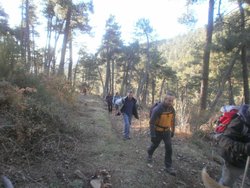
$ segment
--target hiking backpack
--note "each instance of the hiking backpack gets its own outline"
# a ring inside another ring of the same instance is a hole
[[[153,109],[159,104],[161,103],[159,102],[157,102],[153,104],[150,108],[149,113],[149,117],[151,117]]]
[[[227,127],[227,126],[236,115],[237,115],[239,108],[238,106],[223,106],[220,111],[223,113],[221,116],[220,115],[216,122],[215,133],[223,133]]]
[[[241,106],[240,107],[238,114],[243,122],[250,128],[250,105],[245,104]]]
[[[218,119],[216,122],[216,126],[214,130],[215,133],[218,134],[223,134],[223,132],[224,132],[231,121],[233,119],[236,117],[240,117],[241,121],[245,124],[246,124],[246,126],[250,128],[250,105],[243,104],[245,105],[237,106],[224,106],[221,108],[221,112],[223,112],[223,113]],[[236,124],[235,126],[237,126]]]

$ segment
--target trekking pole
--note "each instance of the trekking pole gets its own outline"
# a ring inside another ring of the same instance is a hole
[[[247,176],[247,173],[249,165],[250,160],[250,156],[248,156],[247,159],[244,173],[242,182],[241,187],[242,188],[243,188],[246,176]]]

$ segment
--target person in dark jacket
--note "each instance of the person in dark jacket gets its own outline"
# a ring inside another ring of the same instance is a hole
[[[111,114],[112,112],[112,108],[113,104],[112,106],[113,95],[112,97],[111,93],[108,93],[107,97],[106,95],[106,101],[108,106],[108,110]]]
[[[250,119],[249,121],[250,113],[250,109],[248,105],[244,105],[240,107],[240,111],[236,114],[228,125],[223,134],[219,137],[218,141],[221,148],[221,155],[224,159],[224,163],[222,169],[222,174],[219,183],[224,186],[233,187],[234,182],[238,177],[244,173],[246,162],[247,157],[250,156]],[[250,170],[248,170],[248,176],[250,179]],[[248,113],[247,118],[244,117],[246,113]],[[243,113],[242,110],[247,110]]]
[[[133,96],[133,92],[131,91],[129,91],[126,97],[117,100],[116,103],[118,106],[122,106],[120,112],[121,110],[121,114],[122,112],[124,122],[123,135],[124,140],[131,139],[130,134],[130,130],[132,118],[133,115],[136,119],[140,119],[139,118],[137,110],[137,101]]]
[[[171,139],[174,135],[175,131],[175,110],[173,106],[173,102],[175,98],[173,94],[169,92],[168,92],[164,98],[164,100],[155,107],[152,111],[149,124],[150,124],[150,128],[151,144],[147,151],[148,153],[148,163],[152,163],[152,156],[154,152],[158,147],[161,141],[163,140],[165,145],[165,171],[170,174],[175,176],[176,172],[172,166],[172,146]]]

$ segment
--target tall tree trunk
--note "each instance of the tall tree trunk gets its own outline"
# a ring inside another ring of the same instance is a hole
[[[73,87],[77,86],[76,85],[77,72],[78,70],[79,59],[78,59],[75,66],[73,78]]]
[[[97,70],[98,68],[98,72],[102,86],[103,90],[105,88],[103,78],[100,70],[98,66]]]
[[[120,95],[124,95],[125,92],[123,92],[127,89],[125,89],[127,80],[127,71],[124,71],[123,73],[123,77],[121,86],[120,91]]]
[[[217,90],[217,94],[214,100],[211,105],[210,110],[211,111],[213,111],[216,105],[224,90],[225,85],[227,81],[228,81],[231,76],[232,71],[237,58],[238,58],[238,57],[240,50],[239,48],[236,53],[232,55],[233,58],[230,63],[226,71],[223,76],[221,83],[221,84],[218,91]]]
[[[51,59],[52,59],[51,56],[52,56],[51,51],[51,45],[52,29],[52,17],[47,20],[47,35],[45,47],[44,52],[44,60],[45,58],[44,67],[44,73],[48,75],[49,75],[49,71]]]
[[[26,0],[26,9],[25,16],[26,14],[25,23],[25,34],[26,32],[25,37],[26,35],[25,39],[25,43],[26,45],[25,44],[27,51],[26,66],[26,68],[29,73],[31,66],[31,56],[30,41],[30,29],[29,8],[30,5],[29,0]]]
[[[104,86],[103,97],[107,95],[110,89],[110,61],[109,52],[107,52],[107,59],[106,74],[105,84]],[[108,49],[107,51],[109,51]]]
[[[33,43],[32,47],[33,57],[32,61],[33,60],[34,71],[35,75],[38,75],[38,69],[39,71],[38,62],[37,64],[38,59],[36,58],[35,47],[35,33],[34,26],[32,26],[32,42],[33,40],[32,44]]]
[[[147,41],[147,50],[146,48],[147,52],[146,51],[147,58],[145,68],[145,70],[143,80],[143,87],[144,89],[143,88],[142,99],[142,105],[144,106],[146,105],[148,89],[149,81],[149,74],[150,58],[149,50],[150,46],[149,41],[149,37],[146,33]]]
[[[241,56],[242,69],[243,75],[242,73],[243,79],[244,94],[244,98],[245,104],[249,104],[249,89],[248,74],[248,68],[246,60],[246,46],[244,45],[243,47],[242,45]]]
[[[155,80],[156,79],[152,78],[152,104],[151,102],[152,106],[155,102],[155,91],[156,85]]]
[[[204,52],[203,63],[201,88],[200,99],[200,111],[202,111],[206,109],[207,105],[207,98],[208,92],[207,94],[208,88],[209,72],[209,68],[210,54],[212,41],[213,29],[213,25],[214,7],[214,0],[209,0],[208,20],[206,39],[206,44]]]
[[[228,89],[229,97],[228,95],[229,100],[228,98],[229,101],[229,105],[235,105],[234,97],[233,92],[232,82],[231,77],[228,79]]]
[[[61,34],[63,30],[63,26],[64,24],[62,23],[60,28],[58,32],[55,31],[54,36],[54,47],[51,53],[52,53],[50,62],[52,63],[51,69],[52,75],[55,75],[56,73],[56,64],[55,66],[56,62],[56,51],[59,38],[60,34],[60,32]],[[57,20],[55,25],[57,25],[58,20]],[[50,68],[50,63],[49,66]]]
[[[124,95],[126,90],[127,90],[128,77],[129,65],[128,67],[129,62],[127,60],[124,65],[123,79],[122,82],[120,91],[120,95]]]
[[[72,38],[72,33],[70,33],[69,46],[69,53],[70,51],[69,56],[69,60],[68,75],[68,80],[71,84],[72,82],[72,74],[73,60],[73,53]]]
[[[159,99],[161,100],[162,98],[162,94],[163,92],[166,79],[165,76],[162,81],[162,82],[159,95]]]
[[[128,77],[126,85],[126,92],[128,89],[128,84],[132,83],[131,82],[132,77],[133,75],[132,76],[133,70],[132,69],[134,61],[133,63],[133,59],[132,62],[130,59],[128,63],[128,68],[127,73],[128,71]]]
[[[21,34],[20,32],[21,38],[20,44],[21,48],[21,59],[24,63],[26,61],[25,58],[26,58],[25,55],[26,57],[25,42],[25,37],[26,39],[25,34],[24,28],[25,26],[25,13],[24,15],[25,9],[25,3],[24,1],[26,0],[23,0],[22,3],[21,18]]]
[[[139,103],[141,103],[141,95],[143,87],[143,82],[144,84],[143,80],[145,79],[143,79],[144,75],[144,73],[142,69],[140,73],[138,72],[140,76],[139,75],[138,83],[138,87],[136,95],[136,99],[137,98]]]
[[[248,74],[248,68],[246,58],[246,46],[244,42],[243,43],[241,47],[241,55],[242,73],[243,80],[244,94],[244,100],[245,104],[249,104],[249,91]],[[238,0],[238,4],[240,12],[241,20],[241,32],[243,36],[246,32],[245,25],[245,15],[243,5],[242,7],[243,1],[239,0]]]
[[[114,94],[114,78],[115,72],[114,74],[115,68],[114,67],[115,63],[113,62],[115,61],[112,57],[112,72],[111,77],[112,75],[111,84],[111,92],[113,96]]]
[[[72,9],[71,6],[69,6],[67,12],[66,22],[64,32],[64,37],[62,47],[61,54],[61,58],[59,66],[58,75],[64,75],[64,70],[65,58],[67,46],[69,36],[70,32],[70,27],[71,17],[71,13]]]

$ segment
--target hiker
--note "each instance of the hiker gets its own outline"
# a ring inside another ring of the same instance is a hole
[[[172,166],[172,146],[171,139],[174,135],[175,131],[175,110],[173,106],[173,103],[175,98],[173,94],[169,92],[168,92],[164,98],[164,100],[156,106],[155,107],[152,111],[149,124],[150,124],[150,128],[151,144],[147,151],[148,155],[147,159],[148,163],[152,163],[152,157],[154,152],[157,148],[162,140],[164,141],[165,147],[165,171],[171,175],[175,176],[176,172]]]
[[[120,97],[118,92],[116,92],[115,96],[113,98],[112,102],[115,107],[115,115],[117,115],[117,116],[121,115],[121,114],[119,110],[119,106],[116,104],[115,104],[117,100],[121,98],[121,95]]]
[[[137,101],[133,96],[133,92],[131,91],[129,91],[126,97],[122,98],[121,99],[116,101],[116,105],[120,106],[121,104],[121,110],[120,110],[123,116],[124,123],[123,134],[123,138],[124,140],[131,139],[130,134],[130,130],[132,118],[132,116],[133,114],[136,119],[140,119],[139,118],[137,110]]]
[[[85,96],[87,94],[87,90],[85,86],[82,90],[82,92]]]
[[[250,105],[242,105],[239,109],[238,113],[234,116],[227,126],[227,127],[218,139],[219,145],[221,148],[221,155],[224,160],[224,163],[222,169],[222,174],[220,179],[219,184],[230,187],[232,186],[237,178],[244,173],[246,162],[247,156],[250,156]],[[248,177],[250,177],[250,170],[248,170]]]
[[[107,96],[106,95],[106,100],[108,107],[109,114],[110,113],[112,113],[112,101],[113,97],[110,92],[109,92]]]
[[[220,136],[221,133],[223,133],[227,126],[231,121],[235,115],[238,111],[239,110],[239,106],[231,105],[227,105],[222,107],[221,106],[220,112],[222,113],[216,121],[215,124],[216,124],[215,131],[213,132],[217,133],[214,135]]]

